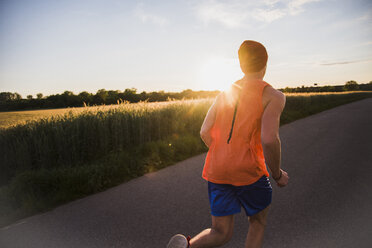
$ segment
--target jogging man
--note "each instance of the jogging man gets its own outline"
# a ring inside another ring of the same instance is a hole
[[[276,90],[263,80],[266,70],[268,56],[265,48],[261,43],[249,40],[245,40],[241,45],[238,52],[241,69],[245,75],[242,79],[232,84],[229,90],[219,94],[207,114],[203,123],[200,134],[202,139],[209,149],[205,162],[202,177],[208,181],[208,190],[212,219],[212,227],[201,232],[191,239],[179,234],[172,237],[167,248],[187,248],[218,247],[228,242],[232,237],[234,221],[234,214],[239,213],[242,207],[248,217],[249,227],[244,248],[258,248],[262,245],[267,215],[272,197],[272,189],[269,179],[268,167],[274,180],[280,188],[286,186],[289,178],[287,173],[281,169],[281,147],[279,135],[279,128],[280,116],[286,103],[284,94]]]

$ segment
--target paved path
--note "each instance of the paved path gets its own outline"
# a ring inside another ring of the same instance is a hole
[[[280,130],[283,148],[283,168],[290,174],[290,184],[284,188],[279,188],[273,183],[273,201],[268,217],[268,226],[265,233],[264,247],[288,247],[292,248],[335,247],[371,247],[372,239],[372,98],[338,107],[284,126]],[[201,172],[206,153],[184,161],[155,173],[151,173],[103,192],[69,203],[46,213],[28,218],[0,230],[0,247],[90,247],[137,247],[141,248],[164,247],[171,236],[176,233],[194,234],[210,225],[209,209],[206,182],[201,179]],[[223,247],[242,247],[248,227],[248,223],[243,213],[235,216],[235,232],[232,241]]]

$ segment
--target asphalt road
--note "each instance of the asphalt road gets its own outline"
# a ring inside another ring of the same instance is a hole
[[[280,132],[282,143],[283,169],[289,173],[290,179],[289,186],[279,189],[272,180],[273,192],[273,201],[268,216],[268,223],[265,235],[264,247],[283,247],[298,248],[315,247],[360,248],[372,246],[372,98],[370,98],[326,111],[281,127]],[[165,247],[170,237],[177,233],[193,235],[210,226],[210,217],[206,182],[200,177],[206,153],[202,154],[157,172],[151,173],[103,192],[69,203],[46,213],[27,218],[7,227],[0,229],[0,247],[91,247],[142,247]],[[225,247],[243,247],[245,236],[249,225],[243,212],[235,216],[234,238]]]

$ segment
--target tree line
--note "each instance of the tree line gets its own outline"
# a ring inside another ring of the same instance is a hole
[[[44,97],[42,93],[38,93],[35,98],[31,95],[27,95],[25,99],[18,93],[6,92],[0,92],[0,111],[39,109],[76,107],[100,105],[105,105],[118,104],[124,102],[135,103],[141,101],[155,102],[160,101],[166,101],[170,99],[180,100],[183,99],[192,99],[201,98],[214,97],[221,91],[195,91],[188,89],[181,92],[167,92],[161,91],[155,92],[148,92],[144,91],[138,94],[136,88],[128,88],[123,91],[117,90],[110,90],[100,89],[95,94],[84,91],[76,95],[71,91],[66,91],[61,94],[50,95]],[[372,81],[367,84],[359,84],[355,81],[351,80],[342,85],[330,86],[319,86],[315,83],[314,86],[288,87],[279,90],[283,92],[288,93],[322,92],[361,91],[372,91]]]
[[[154,102],[171,100],[192,99],[201,98],[214,97],[221,91],[195,91],[188,89],[181,92],[166,92],[162,91],[154,92],[145,92],[137,93],[137,88],[130,88],[123,91],[117,90],[110,90],[100,89],[94,94],[84,91],[76,95],[71,91],[66,91],[60,94],[51,95],[44,97],[42,93],[38,93],[34,99],[32,95],[28,95],[25,100],[19,93],[5,92],[0,92],[0,111],[22,110],[37,109],[59,108],[88,106],[117,104],[125,102],[134,103],[142,101]]]
[[[333,92],[354,91],[372,91],[372,81],[366,84],[359,84],[355,81],[353,80],[349,80],[351,81],[347,81],[344,85],[338,85],[332,86],[328,85],[324,86],[320,86],[319,87],[317,83],[314,83],[314,86],[306,86],[302,85],[301,87],[294,87],[292,88],[288,87],[280,89],[282,92],[289,93],[301,93],[322,92]]]

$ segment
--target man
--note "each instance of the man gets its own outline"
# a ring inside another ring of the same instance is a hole
[[[289,178],[287,173],[281,169],[281,147],[279,135],[279,128],[280,116],[286,103],[284,94],[276,90],[263,80],[266,70],[268,56],[265,48],[261,43],[249,40],[245,40],[241,45],[238,51],[240,66],[245,76],[233,84],[229,90],[219,94],[208,112],[202,125],[200,134],[202,139],[209,149],[205,162],[202,177],[208,181],[208,189],[212,220],[212,227],[201,232],[191,239],[179,234],[172,237],[168,245],[169,248],[178,247],[190,247],[194,248],[211,247],[218,247],[228,242],[232,237],[234,221],[234,214],[239,213],[242,206],[249,220],[249,228],[245,244],[245,248],[255,248],[262,247],[263,237],[266,223],[266,219],[272,197],[272,188],[269,180],[268,166],[274,179],[279,187],[286,186]]]

